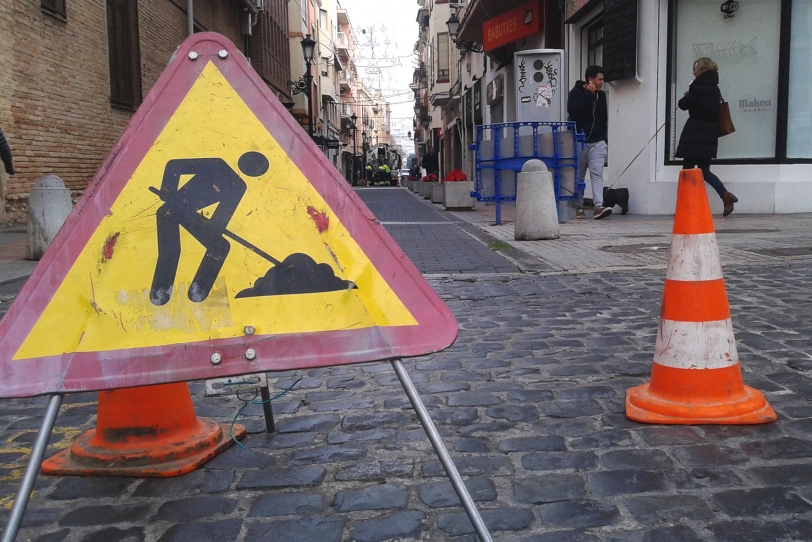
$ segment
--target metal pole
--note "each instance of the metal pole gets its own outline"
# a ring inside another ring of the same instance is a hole
[[[269,389],[267,385],[260,387],[260,391],[263,409],[266,425],[266,433],[275,433],[275,421],[274,421]]]
[[[3,534],[2,542],[13,542],[16,538],[24,513],[32,492],[34,484],[41,466],[42,460],[64,396],[63,394],[53,394],[50,399],[30,457],[5,530]]]
[[[494,542],[474,502],[453,462],[416,389],[401,360],[396,358],[391,363],[416,413],[456,492],[481,542]]]
[[[194,4],[194,0],[187,0],[187,26],[188,36],[192,36],[194,33],[194,18],[193,14],[194,10],[193,8]]]
[[[307,64],[307,97],[308,101],[309,129],[309,135],[312,140],[314,133],[313,130],[313,117],[312,88],[312,84],[313,80],[311,72],[311,64],[309,61]]]

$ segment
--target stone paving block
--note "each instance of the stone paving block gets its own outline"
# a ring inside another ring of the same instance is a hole
[[[251,435],[247,436],[243,443],[248,449],[257,448],[266,448],[274,450],[290,448],[298,448],[305,447],[312,444],[319,434],[315,432],[291,433],[277,433],[256,435]]]
[[[334,428],[339,422],[339,416],[335,414],[321,414],[312,416],[299,416],[291,418],[283,418],[276,421],[276,432],[281,433],[306,432],[319,432]]]
[[[461,502],[452,485],[449,481],[440,483],[426,484],[418,487],[418,492],[419,498],[423,503],[432,508],[444,508],[456,506],[462,506]],[[487,478],[472,478],[464,480],[465,485],[474,501],[482,502],[485,501],[494,501],[497,497],[497,492],[493,481]]]
[[[208,470],[204,467],[179,477],[146,479],[141,481],[132,494],[136,497],[161,497],[184,496],[197,493],[212,493],[225,491],[229,488],[234,478],[234,472],[230,470]]]
[[[83,538],[81,542],[141,542],[146,540],[145,529],[141,527],[132,527],[124,529],[113,527],[109,527],[90,534]]]
[[[60,508],[37,508],[27,507],[20,525],[23,528],[38,527],[56,522],[66,511]],[[3,517],[1,525],[5,525],[7,521],[8,517]],[[16,495],[16,493],[8,493],[8,495]]]
[[[482,438],[460,438],[454,445],[453,449],[458,452],[463,453],[490,453],[491,451],[488,443],[488,439]]]
[[[356,461],[364,458],[367,453],[366,449],[359,447],[354,447],[335,445],[325,445],[303,450],[299,450],[295,451],[291,454],[289,463],[293,465],[297,465],[346,461]]]
[[[643,428],[638,432],[649,445],[654,446],[693,444],[704,442],[705,438],[701,435],[693,427],[673,425],[675,426],[664,426]]]
[[[682,469],[672,470],[667,473],[669,480],[675,485],[677,489],[683,490],[709,488],[740,487],[744,485],[743,480],[731,470],[723,468],[703,467],[691,469]]]
[[[464,476],[481,476],[504,475],[512,473],[514,470],[512,463],[504,456],[470,456],[468,457],[454,457],[453,461],[460,474]],[[423,469],[424,476],[429,477],[445,476],[445,471],[442,465],[439,461],[432,461],[424,464]]]
[[[812,457],[812,440],[804,440],[792,437],[784,437],[778,439],[763,441],[756,441],[746,442],[741,445],[741,449],[748,454],[754,455],[765,460],[790,459],[805,458]]]
[[[373,399],[369,398],[357,398],[355,399],[345,399],[333,401],[325,401],[308,404],[308,408],[312,411],[317,412],[331,412],[352,410],[359,409],[367,409],[375,406]]]
[[[812,485],[812,464],[808,463],[803,463],[799,464],[793,464],[770,466],[754,467],[745,471],[751,476],[760,482],[769,486],[799,487]]]
[[[401,511],[387,516],[354,522],[351,532],[351,539],[360,542],[380,542],[405,538],[418,538],[425,527],[423,523],[426,517],[424,513],[419,511]]]
[[[809,513],[812,509],[812,505],[797,495],[793,488],[785,487],[769,487],[767,488],[736,489],[715,493],[712,498],[728,514],[732,516],[753,516],[779,514],[800,514]]]
[[[499,405],[494,407],[488,408],[486,412],[488,416],[494,419],[502,419],[517,422],[525,422],[539,420],[538,410],[532,406]]]
[[[405,508],[408,500],[408,493],[405,487],[400,485],[377,485],[362,489],[354,490],[343,490],[338,492],[334,498],[332,506],[341,512],[346,512],[362,510],[384,510]]]
[[[307,465],[298,467],[282,468],[275,468],[271,470],[249,470],[244,473],[237,486],[238,489],[279,489],[291,487],[306,487],[320,484],[324,479],[326,472],[324,468],[316,466]]]
[[[545,403],[540,404],[538,407],[545,415],[554,418],[576,418],[581,417],[594,416],[602,413],[603,409],[597,401],[591,400],[586,401],[561,401]]]
[[[242,519],[235,518],[212,522],[202,522],[179,524],[170,527],[158,540],[158,542],[186,542],[190,541],[199,542],[222,542],[228,540],[235,540],[241,531]]]
[[[52,532],[41,535],[33,539],[34,542],[61,542],[66,539],[69,534],[70,534],[70,530],[66,528],[56,531]]]
[[[539,534],[521,538],[518,542],[600,542],[600,538],[593,534],[580,530],[561,530]]]
[[[441,394],[459,391],[466,391],[470,389],[470,384],[465,382],[441,382],[439,383],[429,383],[418,385],[418,391],[422,394]]]
[[[567,451],[565,438],[557,435],[549,435],[551,436],[510,438],[499,441],[499,450],[505,453],[516,452],[555,451]]]
[[[736,465],[745,463],[749,460],[741,451],[735,448],[727,446],[720,446],[709,444],[679,447],[674,450],[674,454],[681,463],[686,466],[715,466]]]
[[[575,450],[598,449],[604,449],[617,446],[622,446],[626,447],[631,446],[635,443],[630,432],[622,429],[606,429],[584,437],[572,439],[569,444],[571,448]]]
[[[414,470],[414,460],[410,458],[404,458],[400,459],[392,459],[369,462],[363,462],[354,466],[338,471],[335,475],[335,479],[339,481],[368,481],[383,480],[392,477],[411,477]]]
[[[482,518],[489,531],[517,531],[529,528],[535,520],[535,516],[531,510],[522,508],[504,508],[502,509],[488,509],[480,512]],[[437,525],[444,532],[454,536],[475,532],[468,516],[464,513],[456,514],[441,514],[438,518]]]
[[[697,496],[687,495],[667,495],[661,496],[630,497],[625,500],[625,504],[634,519],[642,524],[675,523],[688,520],[695,521],[703,521],[714,518],[714,513],[705,501]]]
[[[515,423],[509,422],[494,422],[492,423],[486,423],[474,424],[462,427],[459,431],[459,435],[466,437],[474,435],[493,433],[505,433],[515,428]]]
[[[516,500],[521,503],[540,504],[583,499],[586,494],[584,477],[577,474],[549,474],[544,476],[526,477],[513,481],[513,489]]]
[[[133,478],[117,477],[65,477],[57,482],[53,491],[49,494],[49,498],[59,500],[65,500],[81,498],[90,495],[100,498],[109,497],[119,498],[129,493],[133,486],[136,484],[137,480]]]
[[[346,518],[332,516],[327,518],[321,517],[305,518],[293,520],[248,523],[244,542],[307,542],[311,541],[326,542],[341,542],[344,528],[346,524]]]
[[[596,495],[605,496],[658,491],[663,491],[667,487],[665,474],[660,472],[641,470],[618,470],[616,471],[602,471],[590,473],[587,477],[588,486]]]
[[[395,438],[396,432],[394,429],[371,429],[369,430],[363,430],[348,432],[335,431],[328,434],[327,439],[328,444],[342,444],[350,442],[357,442],[374,441],[378,442]]]
[[[720,542],[755,542],[778,541],[786,540],[787,533],[782,523],[772,521],[734,520],[732,521],[723,521],[714,523],[705,527],[715,538],[712,540]]]
[[[444,409],[434,409],[430,412],[430,416],[435,423],[445,425],[468,425],[474,422],[478,419],[478,413],[476,408],[446,408]]]
[[[521,459],[521,463],[524,469],[535,471],[574,469],[591,469],[596,467],[598,463],[598,456],[593,452],[539,452],[524,455]]]
[[[341,427],[348,431],[358,431],[378,428],[388,426],[393,426],[400,427],[407,424],[412,420],[416,421],[416,416],[413,417],[401,412],[375,412],[356,415],[346,416],[342,419]]]
[[[702,537],[690,527],[683,525],[677,525],[630,532],[617,533],[613,533],[606,538],[607,542],[703,542],[707,539]]]
[[[673,461],[664,451],[656,449],[650,450],[626,450],[610,451],[605,453],[601,456],[601,460],[604,466],[611,469],[636,468],[652,470],[669,469],[673,467]]]
[[[585,401],[591,399],[607,399],[614,398],[617,394],[617,390],[609,386],[600,386],[592,385],[590,386],[581,386],[561,389],[557,392],[559,397],[564,400],[573,401]]]
[[[579,528],[600,527],[614,524],[619,522],[621,518],[620,510],[615,506],[596,501],[584,500],[577,500],[552,503],[540,505],[537,510],[543,524],[552,527]]]
[[[206,468],[211,469],[255,468],[267,468],[275,464],[275,459],[270,455],[261,451],[250,449],[243,449],[233,444],[231,447],[220,453],[206,463]],[[264,430],[264,420],[263,422],[263,432]]]
[[[500,398],[494,395],[488,393],[475,392],[462,392],[448,395],[448,405],[454,407],[471,407],[495,405],[502,404],[504,401]]]
[[[291,515],[302,515],[321,514],[324,509],[324,498],[321,494],[311,493],[278,493],[274,492],[261,494],[252,505],[248,515],[250,517],[271,517]]]
[[[558,435],[564,437],[578,437],[593,434],[596,430],[596,421],[590,418],[576,419],[562,419],[542,418],[538,423],[534,424],[534,429],[544,434]]]
[[[720,441],[733,438],[736,439],[747,438],[751,439],[764,440],[782,436],[782,432],[779,426],[773,422],[768,424],[746,425],[708,425],[702,427],[702,431],[706,436],[707,440],[712,441]]]
[[[152,519],[170,521],[189,522],[194,520],[210,518],[218,514],[228,514],[234,510],[236,506],[236,500],[218,496],[212,496],[188,497],[190,498],[164,502]]]
[[[59,526],[92,526],[103,525],[127,522],[136,522],[146,518],[149,514],[151,506],[147,505],[103,505],[99,506],[87,506],[75,508],[71,510],[60,519]]]

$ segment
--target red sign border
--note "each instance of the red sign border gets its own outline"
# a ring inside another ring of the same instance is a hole
[[[425,355],[448,347],[456,339],[458,328],[453,314],[381,225],[252,68],[230,40],[216,33],[198,33],[184,41],[137,111],[4,318],[0,322],[0,397],[23,397],[49,393],[89,391],[229,376],[264,371],[295,370]],[[85,352],[18,360],[12,359],[120,193],[209,61],[213,62],[269,132],[316,189],[384,279],[418,322],[416,326],[374,327],[352,330],[242,337],[192,343],[101,352]],[[254,348],[257,357],[251,362],[244,355],[247,348]],[[210,361],[215,350],[222,356],[218,366]],[[196,60],[189,60],[189,52],[198,53]]]

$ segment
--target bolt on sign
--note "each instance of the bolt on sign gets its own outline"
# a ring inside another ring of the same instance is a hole
[[[454,341],[458,329],[453,315],[343,179],[228,40],[215,34],[198,34],[179,48],[0,325],[0,397],[138,386],[251,373],[335,365],[421,355],[443,349]]]

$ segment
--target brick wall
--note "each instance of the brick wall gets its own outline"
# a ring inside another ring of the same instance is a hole
[[[110,98],[105,0],[67,0],[67,22],[40,11],[40,0],[5,0],[0,3],[0,125],[10,142],[18,174],[7,180],[6,212],[8,221],[25,222],[27,215],[27,195],[37,178],[52,173],[60,177],[75,194],[85,188],[127,125],[133,112],[111,107]],[[138,14],[143,96],[147,94],[177,47],[187,35],[186,2],[178,0],[138,0]],[[199,29],[218,32],[230,38],[242,50],[243,40],[240,34],[239,17],[243,8],[234,0],[195,0],[195,19]]]

